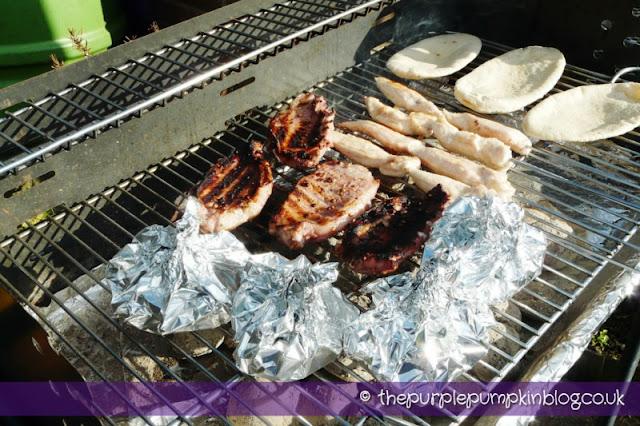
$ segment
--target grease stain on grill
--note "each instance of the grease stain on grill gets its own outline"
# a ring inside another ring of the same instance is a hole
[[[251,77],[249,78],[244,80],[223,90],[220,92],[220,96],[225,96],[238,90],[251,84],[256,81],[255,77]]]

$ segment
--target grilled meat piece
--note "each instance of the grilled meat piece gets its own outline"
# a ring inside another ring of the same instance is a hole
[[[372,208],[365,213],[346,229],[342,241],[336,248],[336,254],[356,272],[371,275],[386,275],[397,270],[401,263],[417,251],[429,237],[432,225],[441,215],[448,198],[439,185],[428,193],[425,199],[415,199],[411,200],[406,197],[397,197],[389,199],[379,205]]]
[[[279,161],[293,168],[311,168],[316,166],[326,151],[332,146],[329,135],[334,128],[335,111],[329,109],[327,103],[323,97],[317,97],[312,94],[306,93],[299,96],[291,103],[290,107],[272,118],[269,124],[270,136],[270,142],[275,142],[274,153]]]
[[[313,173],[301,179],[269,224],[269,231],[291,249],[301,249],[306,242],[324,240],[340,231],[368,208],[379,187],[379,181],[374,178],[368,169],[362,166],[338,161],[329,161],[319,165]]]
[[[233,229],[257,216],[263,208],[272,191],[273,185],[273,179],[270,165],[263,157],[263,146],[258,142],[253,142],[250,153],[244,155],[236,153],[229,158],[223,158],[213,165],[195,191],[195,195],[203,206],[199,214],[201,221],[201,232],[208,233]]]

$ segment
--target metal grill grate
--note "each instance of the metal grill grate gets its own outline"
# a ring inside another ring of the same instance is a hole
[[[170,226],[180,197],[201,179],[213,162],[254,139],[265,141],[267,121],[284,103],[268,107],[258,107],[230,120],[227,129],[76,205],[64,208],[63,212],[0,243],[0,279],[44,325],[60,349],[88,380],[209,380],[233,382],[253,379],[237,371],[232,360],[231,330],[226,326],[212,333],[198,332],[164,338],[139,332],[110,319],[108,292],[100,282],[101,267],[143,227],[157,223]],[[604,274],[605,265],[636,271],[622,259],[612,259],[623,248],[640,251],[638,246],[628,241],[636,231],[640,209],[639,133],[632,132],[614,141],[585,145],[539,142],[529,157],[516,160],[517,165],[508,176],[517,189],[516,199],[527,208],[527,217],[543,230],[552,244],[542,275],[511,299],[509,307],[494,307],[497,316],[507,327],[495,329],[497,342],[490,346],[490,355],[463,379],[497,381],[506,377],[581,295],[607,278]],[[380,75],[390,76],[384,62],[401,46],[391,44],[368,59],[308,89],[325,96],[337,111],[337,121],[365,117],[362,94],[381,96],[372,79]],[[274,249],[289,257],[297,255],[274,241],[267,232],[267,220],[301,175],[283,166],[274,168],[275,190],[262,215],[233,232],[254,252]],[[435,101],[454,110],[461,109],[452,96],[454,80],[488,59],[509,49],[486,40],[480,57],[453,78],[411,85]],[[348,359],[340,359],[311,378],[327,382],[338,379],[364,381],[370,379],[362,368]],[[608,77],[569,66],[554,92],[589,82],[606,82]],[[358,298],[363,278],[342,267],[338,285],[351,298]],[[335,260],[331,241],[307,246],[302,252],[314,261]],[[389,194],[414,191],[408,181],[378,176],[382,180],[381,190]],[[501,118],[506,122],[519,124],[522,114]],[[365,421],[361,419],[335,418],[342,424]],[[370,420],[380,422],[405,420],[380,418],[372,414]],[[411,422],[425,424],[429,419],[410,418]],[[416,267],[419,258],[414,258],[406,267]],[[302,424],[310,424],[307,419],[297,418]],[[272,420],[261,418],[268,425]]]
[[[36,161],[44,161],[46,157],[62,149],[68,149],[87,137],[96,137],[97,133],[165,103],[213,80],[221,79],[226,75],[290,47],[297,41],[307,40],[373,9],[377,9],[387,2],[382,0],[291,0],[253,14],[241,17],[190,38],[185,38],[156,52],[150,52],[138,59],[132,59],[122,66],[114,67],[79,84],[72,84],[64,91],[52,94],[37,102],[25,101],[25,107],[14,112],[6,111],[0,121],[0,177],[15,172]]]

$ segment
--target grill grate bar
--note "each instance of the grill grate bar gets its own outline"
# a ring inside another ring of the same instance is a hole
[[[589,187],[549,171],[525,162],[520,162],[513,160],[516,164],[534,171],[539,174],[566,185],[574,187],[578,190],[597,195],[609,201],[612,201],[624,206],[624,207],[635,211],[640,212],[640,207],[631,203],[624,199],[607,193],[599,189],[593,187]],[[620,191],[624,197],[627,193],[620,190]],[[583,176],[582,177],[588,180],[592,180]],[[615,186],[609,189],[616,189]]]
[[[263,27],[261,26],[248,21],[248,20],[243,21],[236,19],[235,19],[231,22],[235,22],[241,25],[244,25],[248,27],[272,33],[282,37],[287,35],[287,33],[271,28]]]
[[[104,117],[90,110],[83,107],[79,104],[63,96],[56,94],[52,96],[68,104],[82,112],[87,114],[98,120],[104,120]]]
[[[252,34],[248,32],[241,31],[231,27],[227,27],[229,28],[225,28],[225,32],[226,32],[239,35],[266,43],[270,43],[272,40],[269,39],[255,34]],[[225,40],[230,41],[227,37]],[[243,23],[242,23],[241,25],[247,25]]]
[[[269,13],[269,11],[264,11],[263,9],[263,11],[259,13],[256,15],[256,19],[258,19],[264,21],[282,26],[282,22],[272,18],[266,16],[266,13]],[[303,26],[298,26],[288,21],[287,26],[288,27],[297,30],[304,28]]]
[[[130,60],[131,63],[141,66],[157,74],[161,75],[170,79],[176,82],[182,81],[180,79],[180,78],[169,73],[163,71],[148,64],[142,60]],[[144,58],[147,59],[149,58]]]
[[[127,87],[115,81],[99,75],[95,75],[94,78],[98,79],[105,82],[105,83],[113,85],[124,91],[125,91],[141,99],[147,100],[150,98],[149,97],[145,95]]]
[[[147,54],[149,58],[155,58],[161,61],[170,63],[171,64],[176,65],[179,67],[190,71],[196,73],[198,72],[198,70],[182,62],[174,60],[165,56],[161,56],[155,53],[149,53]]]
[[[626,174],[636,178],[640,178],[640,173],[634,171],[619,165],[609,162],[589,153],[585,148],[580,145],[560,142],[556,141],[545,141],[553,146],[562,148],[562,149],[576,154],[580,156],[580,158],[587,159],[594,163],[597,163],[609,168],[613,169],[623,174]],[[621,156],[609,151],[600,148],[595,144],[589,146],[589,148],[603,156],[606,152],[607,157],[622,163],[627,164],[633,167],[638,167],[638,163],[630,158]],[[623,147],[618,148],[630,154],[632,153],[636,155],[638,153]]]
[[[102,96],[90,90],[89,90],[82,86],[78,85],[72,83],[71,86],[101,101],[121,111],[125,111],[125,108],[110,100],[105,98]]]
[[[570,293],[558,287],[539,277],[538,277],[533,281],[536,282],[541,283],[547,287],[550,288],[559,293],[570,299],[574,296]],[[576,286],[581,287],[581,284],[577,283],[578,282],[573,282]],[[552,271],[554,270],[549,270]]]
[[[258,46],[254,46],[246,44],[230,38],[226,38],[220,35],[216,34],[206,33],[201,33],[204,34],[208,37],[215,39],[217,41],[225,42],[228,43],[233,44],[249,51],[254,49]],[[224,50],[221,51],[224,52]]]
[[[78,128],[66,120],[60,117],[45,109],[44,109],[30,101],[26,101],[26,104],[43,114],[44,114],[52,118],[56,121],[61,123],[67,127],[73,130],[77,130]]]
[[[109,71],[114,73],[123,75],[128,78],[133,80],[138,83],[140,83],[157,91],[160,92],[162,91],[162,88],[148,81],[138,77],[130,73],[129,73],[123,69],[115,68],[109,68]]]
[[[226,56],[232,57],[237,59],[242,56],[233,52],[224,50],[211,45],[206,44],[194,39],[189,39],[189,43],[195,44],[202,47],[220,54]],[[211,38],[215,41],[227,41],[218,37],[208,33],[200,32],[199,35],[203,38]]]
[[[164,225],[174,227],[174,223],[167,218],[162,215],[146,203],[139,198],[138,196],[134,195],[129,191],[125,190],[125,188],[117,187],[117,188],[121,194],[125,195],[144,207],[146,211],[151,213],[161,221]],[[131,181],[129,184],[133,184]]]
[[[572,218],[566,214],[558,212],[548,208],[544,208],[547,212],[590,231],[595,234],[635,249],[640,251],[640,247],[634,245],[614,236],[610,236],[603,232],[581,221]],[[590,214],[581,211],[577,208],[571,205],[554,198],[553,200],[556,204],[564,207],[581,215],[583,215],[595,221],[621,232],[625,232],[628,230],[617,225],[608,223],[602,219]],[[545,195],[541,191],[528,188],[518,183],[514,183],[514,185],[528,189],[533,193],[541,195]],[[582,237],[576,236],[575,238],[585,243],[589,244],[589,241]],[[529,203],[527,199],[523,198],[522,201]],[[543,207],[538,204],[539,208],[543,209]]]
[[[280,10],[270,10],[269,13],[288,18],[296,19],[295,20],[304,22],[308,24],[314,24],[316,21],[302,17],[294,15],[291,15],[287,13]],[[286,5],[277,5],[281,8]]]
[[[491,307],[492,312],[493,312],[515,324],[522,328],[526,329],[527,331],[536,336],[540,335],[538,330],[526,323],[521,320],[514,317],[508,313],[498,309],[494,307]]]
[[[532,296],[557,310],[557,311],[561,311],[563,307],[545,297],[538,294],[525,287],[522,291],[523,292]]]
[[[194,52],[191,52],[176,45],[177,46],[166,46],[167,51],[172,50],[197,59],[211,65],[220,65],[220,62],[215,61],[210,58],[205,57]],[[187,39],[184,44],[191,44]],[[192,68],[192,70],[197,72],[198,71]]]
[[[5,112],[5,115],[26,127],[32,131],[45,138],[52,141],[55,139],[49,135],[36,127],[17,116],[13,113],[7,112]],[[35,154],[33,153],[33,151],[31,155]]]
[[[338,8],[338,7],[326,4],[322,4],[311,1],[305,0],[295,0],[296,3],[300,3],[312,6],[321,7],[326,9],[330,9],[339,11],[343,11],[346,9],[342,8]]]
[[[550,180],[544,180],[533,174],[527,174],[518,168],[513,168],[510,173],[518,175],[531,181],[538,184],[543,184],[554,191],[559,193],[568,198],[564,198],[583,202],[583,203],[595,208],[601,209],[611,216],[625,221],[629,223],[633,223],[633,218],[625,215],[623,211],[617,211],[611,208],[599,206],[596,202],[584,198],[579,198],[573,193],[557,185]]]
[[[0,137],[1,137],[24,152],[30,153],[33,151],[31,151],[23,145],[5,133],[1,131],[0,132]]]
[[[565,157],[559,154],[543,148],[537,147],[529,155],[531,159],[535,159],[543,161],[548,161],[539,154],[544,154],[547,156],[562,160],[572,165],[577,169],[581,169],[584,173],[581,177],[588,180],[601,185],[604,183],[586,174],[588,173],[592,173],[604,179],[613,181],[619,184],[633,187],[633,183],[629,180],[620,178],[616,175],[608,174],[578,161]],[[637,201],[640,201],[640,197],[631,194],[616,186],[616,190]]]
[[[281,6],[292,10],[300,11],[298,12],[310,13],[317,16],[321,17],[325,17],[328,15],[314,11],[307,8],[293,6],[290,4],[284,4]]]
[[[509,298],[509,302],[515,305],[523,311],[539,319],[546,323],[551,322],[551,318],[539,312],[527,305],[513,298]],[[536,293],[532,292],[528,294],[534,295]]]

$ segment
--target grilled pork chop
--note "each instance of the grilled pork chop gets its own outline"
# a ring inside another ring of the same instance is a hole
[[[201,233],[212,233],[221,230],[231,230],[257,216],[263,208],[272,191],[273,185],[273,179],[270,165],[263,157],[263,146],[258,142],[253,142],[250,153],[244,155],[236,153],[229,158],[224,158],[215,163],[207,173],[202,183],[197,187],[195,195],[203,205],[199,214],[201,221]]]
[[[374,178],[368,169],[362,166],[338,161],[328,161],[318,166],[315,172],[301,179],[269,224],[269,231],[291,249],[301,249],[306,242],[323,240],[339,232],[354,219],[362,214],[369,206],[379,187],[379,181]]]
[[[432,225],[441,215],[448,198],[446,194],[439,185],[428,193],[424,200],[417,199],[411,200],[403,196],[389,199],[379,205],[372,208],[365,213],[346,229],[342,241],[336,248],[336,254],[356,272],[371,275],[385,275],[396,271],[401,263],[417,251],[429,237]]]
[[[316,166],[324,154],[332,146],[329,135],[334,128],[335,111],[329,109],[327,103],[323,97],[317,97],[312,94],[304,93],[296,98],[291,104],[289,108],[281,112],[270,120],[269,126],[271,143],[275,141],[274,154],[281,162],[293,168],[311,168]]]

